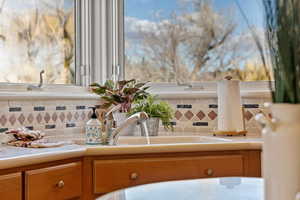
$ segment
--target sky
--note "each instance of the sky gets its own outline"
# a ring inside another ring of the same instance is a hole
[[[62,5],[65,9],[69,9],[73,7],[74,5],[74,0],[4,0],[0,0],[0,3],[2,3],[2,1],[4,1],[4,11],[7,10],[7,11],[12,10],[19,11],[23,9],[27,9],[30,8],[30,9],[35,6],[38,6],[41,2],[45,2],[45,3],[54,5],[57,4],[61,3]]]
[[[149,28],[151,31],[151,28],[155,30],[156,24],[162,18],[168,18],[172,12],[176,11],[180,11],[183,5],[182,2],[200,1],[202,0],[125,0],[125,41],[127,41],[126,46],[126,55],[133,59],[139,59],[143,52],[141,52],[139,47],[140,43],[140,39],[139,28],[145,29]],[[228,15],[234,19],[236,26],[235,32],[233,33],[238,39],[240,35],[245,36],[244,38],[249,38],[250,34],[249,28],[244,17],[242,15],[237,3],[241,6],[242,9],[250,23],[251,26],[255,26],[258,33],[263,33],[264,24],[263,17],[264,16],[263,9],[262,0],[211,0],[213,6],[215,10],[220,11],[224,15]],[[242,41],[245,45],[252,42],[252,41]],[[154,15],[159,11],[159,19]],[[190,12],[194,12],[191,9]]]
[[[134,17],[143,20],[155,21],[154,13],[158,11],[165,17],[169,15],[173,11],[179,10],[181,5],[179,1],[189,1],[187,0],[130,0],[125,0],[125,15],[129,17]],[[243,29],[247,28],[247,26],[244,19],[241,15],[239,10],[236,5],[236,1],[238,1],[246,14],[251,24],[259,27],[263,27],[263,9],[261,4],[261,0],[216,0],[212,0],[214,6],[216,10],[221,10],[225,8],[232,7],[236,10],[235,16],[234,17],[240,25],[239,29]]]

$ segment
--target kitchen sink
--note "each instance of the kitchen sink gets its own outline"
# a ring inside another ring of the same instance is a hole
[[[148,144],[147,139],[146,137],[136,136],[120,136],[118,140],[117,145],[122,146],[127,145],[149,145],[168,144],[182,144],[186,143],[189,144],[198,143],[196,144],[203,143],[215,143],[230,142],[233,140],[229,139],[221,138],[210,136],[157,136],[149,137],[149,141],[150,143]],[[73,142],[77,144],[84,145],[86,141],[82,140],[74,140]]]
[[[212,143],[225,142],[229,142],[232,140],[228,139],[220,138],[209,136],[158,136],[156,137],[149,137],[149,140],[150,144],[169,144],[188,143]],[[128,137],[120,137],[118,141],[118,145],[144,145],[148,144],[147,142],[147,138],[145,137],[130,137],[126,136]]]

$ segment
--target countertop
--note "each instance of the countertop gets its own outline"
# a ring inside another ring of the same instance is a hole
[[[4,145],[0,146],[0,169],[3,169],[17,167],[34,164],[59,160],[84,156],[118,155],[131,154],[163,153],[178,152],[214,151],[239,150],[258,150],[262,148],[262,139],[255,137],[229,137],[229,141],[202,143],[187,143],[165,144],[137,145],[104,146],[102,145],[79,145],[73,144],[60,147],[50,148],[43,148],[37,149],[6,146]]]
[[[27,148],[7,146],[0,146],[0,169],[3,169],[23,166],[28,165],[54,161],[59,160],[84,156],[87,148],[83,146],[77,145],[65,145],[65,146],[53,148]]]
[[[184,199],[193,200],[263,200],[263,179],[252,178],[226,177],[228,178],[222,178],[200,179],[196,180],[176,181],[158,183],[139,186],[117,191],[106,195],[97,199],[98,200],[141,200],[139,199],[148,200],[167,200],[165,199],[180,200]]]

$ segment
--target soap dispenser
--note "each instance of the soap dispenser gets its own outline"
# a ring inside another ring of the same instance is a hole
[[[91,108],[93,111],[91,118],[87,123],[86,126],[86,144],[92,145],[101,144],[101,123],[97,118],[96,111],[96,107],[91,107]]]

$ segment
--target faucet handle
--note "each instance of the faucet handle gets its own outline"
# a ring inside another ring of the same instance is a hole
[[[139,122],[143,122],[148,119],[149,119],[149,117],[147,113],[143,112],[139,112],[137,113],[136,113],[130,116],[128,119],[137,119],[135,120]]]
[[[149,118],[148,114],[144,112],[140,112],[139,114],[140,114],[139,118],[141,119],[138,121],[144,121],[148,119],[149,119]]]

